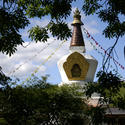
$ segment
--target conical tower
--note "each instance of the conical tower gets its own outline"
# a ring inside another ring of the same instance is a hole
[[[85,46],[83,37],[81,29],[81,25],[83,25],[82,20],[81,22],[81,17],[80,13],[78,9],[76,9],[76,11],[74,13],[74,19],[72,24],[71,24],[73,27],[73,31],[71,40],[70,45],[70,53],[62,57],[58,62],[58,66],[62,79],[62,83],[60,84],[66,84],[77,83],[81,85],[83,85],[87,82],[91,82],[93,81],[95,72],[97,67],[97,63],[96,59],[95,59],[91,56],[86,54],[85,51]]]
[[[72,37],[70,45],[70,49],[72,52],[75,51],[81,52],[85,52],[85,46],[83,37],[81,29],[81,25],[83,25],[82,21],[81,20],[81,16],[79,10],[78,9],[78,7],[74,13],[74,19],[72,24],[71,25],[73,26],[73,30]]]

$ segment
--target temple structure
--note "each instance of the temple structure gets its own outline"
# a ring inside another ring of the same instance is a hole
[[[93,82],[94,77],[97,66],[98,63],[96,59],[90,55],[87,55],[83,36],[82,34],[81,25],[83,25],[82,20],[81,22],[81,17],[80,13],[78,9],[76,9],[76,10],[74,13],[74,19],[72,24],[73,28],[72,38],[70,44],[69,50],[69,54],[66,55],[61,58],[58,62],[58,67],[61,75],[62,81],[60,84],[61,85],[66,84],[70,84],[75,83],[79,85],[83,86],[88,82]],[[114,119],[114,125],[124,125],[125,123],[125,110],[121,110],[117,108],[108,108],[110,109],[106,111],[106,117],[111,118],[109,119]],[[88,101],[88,105],[97,106],[98,100],[100,97],[95,95],[89,100]],[[107,123],[102,125],[111,125],[111,122]]]
[[[69,50],[69,54],[66,55],[61,58],[58,62],[58,67],[61,75],[62,81],[61,85],[62,84],[69,84],[76,83],[82,85],[87,82],[92,82],[94,78],[95,73],[97,66],[98,63],[96,59],[90,55],[88,55],[84,52],[86,52],[85,47],[84,39],[82,34],[81,25],[83,25],[82,20],[81,22],[81,17],[80,13],[78,9],[76,9],[76,11],[74,13],[74,19],[72,24],[73,28],[72,38],[71,41]]]

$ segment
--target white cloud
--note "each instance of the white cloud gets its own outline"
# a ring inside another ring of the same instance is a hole
[[[99,32],[99,31],[97,27],[98,25],[96,21],[94,20],[89,21],[91,22],[87,22],[84,26],[88,31],[89,33],[94,34],[98,34]]]
[[[33,19],[30,20],[31,25],[34,26],[38,25],[39,26],[43,27],[47,25],[48,24],[50,20],[48,19],[41,19],[43,20],[33,18]]]
[[[27,48],[21,47],[23,46],[18,46],[17,48],[17,52],[13,55],[10,57],[6,55],[2,54],[0,54],[0,60],[1,58],[0,65],[2,68],[4,73],[9,74],[11,72],[12,72],[11,75],[15,75],[17,77],[21,77],[28,76],[42,63],[43,63],[54,51],[55,53],[49,60],[47,64],[49,65],[45,66],[47,65],[43,65],[40,67],[39,74],[44,75],[46,73],[46,69],[53,65],[54,64],[58,63],[57,62],[61,57],[69,52],[69,48],[70,40],[63,44],[61,48],[59,50],[55,52],[57,47],[58,48],[62,41],[56,40],[53,39],[55,38],[50,38],[47,43],[45,43],[37,42],[39,43],[32,42]],[[87,42],[86,44],[86,48],[87,50],[91,50],[90,46]],[[24,46],[27,45],[27,42],[23,44]],[[49,46],[46,44],[48,44],[51,43]],[[44,47],[44,51],[42,51],[43,49]],[[46,48],[47,45],[48,47]]]
[[[84,26],[86,27],[85,28],[90,32],[88,33],[95,34],[99,33],[99,31],[97,30],[98,29],[91,26],[88,24]]]
[[[19,70],[17,70],[14,74],[16,75],[14,76],[23,77],[25,78],[31,75],[31,73],[33,73],[38,66],[39,68],[39,65],[36,65],[31,62],[29,62],[25,64],[20,67]],[[45,73],[46,67],[45,66],[41,66],[39,72],[39,73],[43,75]],[[20,64],[16,64],[15,67],[18,67],[19,65]],[[21,62],[21,64],[22,64],[22,63]]]
[[[58,47],[61,42],[62,41],[54,41],[53,37],[48,40],[50,41],[46,43],[42,43],[38,42],[39,43],[32,42],[27,48],[21,47],[23,46],[18,46],[17,48],[17,52],[13,55],[10,57],[6,55],[2,54],[0,54],[0,60],[1,58],[0,65],[1,67],[2,65],[2,69],[4,73],[9,74],[9,72],[12,72],[15,76],[20,77],[30,74],[35,70],[35,68],[39,67],[39,65],[47,59],[51,53],[55,51],[55,48],[59,48]],[[63,51],[62,47],[49,61],[51,63],[56,63],[56,62],[61,56],[69,50],[65,49]],[[45,73],[46,68],[43,64],[40,69],[39,74],[41,71],[41,76],[44,72]],[[42,50],[46,47],[49,42],[51,45],[43,51]],[[20,68],[14,72],[14,73],[11,71],[15,71],[16,68]],[[26,43],[22,44],[24,45],[24,46],[28,44]],[[64,44],[67,45],[67,44],[68,43]],[[41,53],[39,52],[42,51]],[[54,43],[50,43],[52,42]]]
[[[92,51],[93,49],[93,48],[90,43],[87,39],[84,39],[85,43],[86,52],[87,51]]]
[[[97,22],[94,20],[92,20],[89,25],[90,26],[97,26]]]
[[[62,41],[58,40],[54,40],[51,36],[47,43],[37,42],[39,43],[32,42],[29,44],[29,42],[25,42],[22,46],[18,46],[17,48],[17,52],[10,57],[8,55],[0,54],[0,60],[1,58],[0,65],[1,67],[2,65],[2,70],[5,74],[9,74],[10,72],[17,77],[24,77],[28,76],[43,62],[52,54]],[[40,75],[44,75],[46,72],[47,68],[49,68],[49,66],[55,65],[60,58],[64,55],[68,53],[69,51],[70,40],[67,41],[67,42],[63,44],[61,48],[49,59],[49,63],[46,64],[48,65],[42,65],[40,69],[39,68],[39,73]],[[34,25],[44,26],[47,24],[49,20],[48,19],[41,21],[38,19],[31,19],[31,25],[29,26],[36,26]],[[91,33],[98,33],[98,31],[94,28],[92,27],[96,25],[96,23],[94,20],[88,23],[91,24],[88,26],[87,24],[86,29]],[[85,38],[85,43],[86,49],[87,51],[91,51],[93,49],[88,41]],[[22,33],[23,37],[29,36],[28,35],[27,31],[28,31],[30,27],[26,27],[28,28],[23,32]],[[71,22],[69,22],[68,24],[73,30],[73,27],[71,27]],[[72,15],[73,13],[73,11],[77,8],[73,8],[72,11]],[[81,17],[85,18],[84,14],[82,14],[83,16]],[[25,49],[23,46],[27,46]],[[49,46],[47,45],[52,42]],[[30,45],[28,46],[27,47],[28,44]],[[44,51],[41,50],[45,49],[44,50]],[[83,36],[84,38],[84,33]],[[48,46],[47,48],[45,47]],[[16,70],[17,69],[19,70]],[[12,72],[13,71],[15,72]]]

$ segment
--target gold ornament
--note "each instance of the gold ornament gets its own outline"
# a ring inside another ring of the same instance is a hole
[[[77,52],[75,52],[71,54],[67,59],[67,60],[63,65],[63,67],[69,80],[85,80],[89,67],[89,63],[87,61],[84,57],[84,56]]]

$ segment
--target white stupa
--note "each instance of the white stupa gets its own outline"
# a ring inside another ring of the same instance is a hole
[[[87,82],[92,82],[94,78],[95,73],[97,66],[98,63],[97,60],[90,55],[87,55],[85,52],[85,46],[83,37],[81,29],[81,25],[83,25],[83,23],[81,21],[81,17],[80,13],[78,9],[76,9],[76,11],[74,13],[74,19],[72,24],[73,28],[73,30],[72,37],[70,45],[69,54],[66,55],[61,58],[58,62],[58,66],[61,76],[62,80],[61,85],[64,84],[68,84],[77,83],[81,85],[83,85]]]
[[[78,9],[76,9],[76,11],[74,13],[74,20],[72,24],[73,28],[73,32],[71,41],[70,45],[70,49],[69,54],[66,55],[61,58],[58,62],[58,67],[61,75],[62,81],[60,84],[61,85],[66,84],[70,84],[75,83],[81,86],[83,86],[88,82],[93,82],[94,77],[97,66],[98,63],[96,59],[90,55],[87,55],[85,52],[85,46],[83,37],[81,29],[81,25],[83,25],[82,21],[81,23],[81,18],[80,13]],[[125,110],[120,109],[116,108],[111,108],[107,110],[106,111],[106,116],[110,118],[114,118],[118,120],[120,117],[119,124],[121,120],[121,124],[124,117],[125,119]],[[96,93],[92,95],[92,97],[87,100],[88,105],[90,105],[95,107],[99,104],[98,103],[100,96]]]

